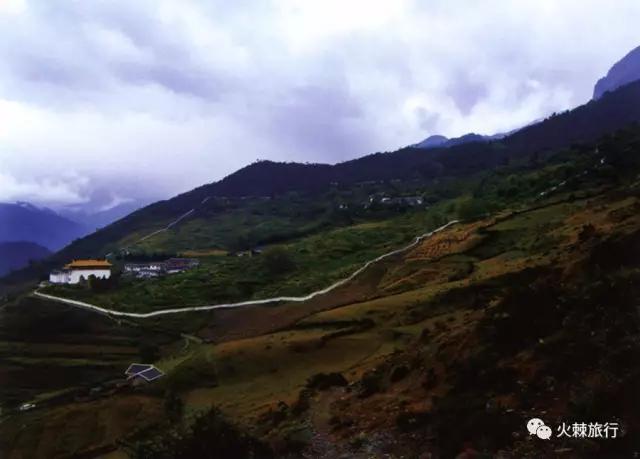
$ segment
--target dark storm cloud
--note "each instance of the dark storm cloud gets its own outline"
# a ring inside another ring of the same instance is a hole
[[[475,79],[467,73],[462,73],[452,76],[450,84],[447,87],[447,93],[453,100],[458,109],[462,115],[466,116],[470,114],[475,105],[487,96],[488,91],[483,82]]]
[[[34,2],[34,17],[30,23],[43,32],[35,37],[21,31],[9,36],[4,49],[7,66],[14,79],[26,84],[45,85],[35,91],[63,89],[63,91],[104,90],[109,84],[122,85],[156,85],[174,93],[212,100],[217,99],[221,91],[230,86],[231,81],[224,68],[217,68],[192,55],[194,43],[186,37],[182,28],[173,29],[163,24],[143,2],[89,4],[81,1],[73,9],[65,2]],[[46,102],[46,97],[39,102]]]
[[[210,100],[216,100],[227,85],[224,80],[204,70],[185,67],[180,68],[163,64],[147,66],[141,66],[133,64],[125,64],[115,67],[114,74],[123,82],[136,85],[156,84],[172,92]]]
[[[317,145],[317,154],[311,159],[320,161],[337,154],[346,149],[365,154],[364,144],[373,149],[375,147],[366,141],[367,130],[362,125],[364,112],[358,102],[351,96],[346,88],[336,87],[307,86],[294,88],[284,94],[281,99],[273,103],[266,118],[269,125],[269,130],[294,151],[308,150],[311,143]]]

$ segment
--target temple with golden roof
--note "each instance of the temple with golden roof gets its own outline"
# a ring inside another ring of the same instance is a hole
[[[106,260],[90,259],[81,259],[75,260],[65,265],[62,270],[55,270],[50,273],[49,282],[56,284],[76,284],[84,280],[88,280],[91,275],[96,278],[107,279],[111,277],[111,263]]]

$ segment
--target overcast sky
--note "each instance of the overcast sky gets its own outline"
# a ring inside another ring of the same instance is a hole
[[[371,0],[236,0],[232,1],[158,0],[75,1],[71,0],[0,0],[0,201],[26,200],[52,207],[89,202],[106,207],[124,200],[164,198],[218,179],[257,159],[336,162],[378,151],[389,151],[437,133],[452,136],[473,132],[488,134],[512,129],[544,116],[585,102],[591,97],[594,82],[616,61],[639,44],[640,1],[634,0],[599,1],[589,0],[437,0],[433,1]]]

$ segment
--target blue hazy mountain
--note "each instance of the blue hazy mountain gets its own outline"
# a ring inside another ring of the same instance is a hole
[[[0,203],[0,242],[33,242],[50,250],[55,251],[60,249],[79,237],[86,235],[89,231],[86,226],[65,218],[46,208],[40,208],[27,203]]]
[[[30,261],[36,261],[44,258],[50,255],[51,251],[45,247],[35,243],[26,241],[19,241],[15,242],[0,242],[0,277],[14,270],[20,269],[27,266]]]
[[[420,142],[413,145],[410,147],[423,149],[440,148],[446,148],[458,145],[475,142],[487,142],[504,138],[508,134],[482,135],[474,133],[470,133],[459,137],[451,138],[441,135],[433,135]]]
[[[145,206],[149,202],[136,200],[134,201],[129,201],[101,210],[94,210],[89,207],[78,209],[62,209],[58,210],[58,214],[72,221],[78,222],[92,231],[105,227],[113,222],[121,219],[141,208]]]
[[[600,98],[607,92],[614,91],[620,87],[640,79],[640,47],[637,47],[612,66],[605,77],[601,78],[595,85],[594,90],[593,99],[596,100]]]

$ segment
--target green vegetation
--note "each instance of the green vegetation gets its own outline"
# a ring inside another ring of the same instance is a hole
[[[5,383],[0,394],[0,405],[5,409],[19,405],[45,393],[60,395],[60,391],[76,390],[76,394],[67,394],[67,398],[87,392],[95,386],[120,377],[129,364],[139,360],[138,349],[155,349],[174,340],[176,336],[168,336],[132,326],[119,325],[108,318],[74,308],[61,306],[53,307],[45,302],[32,298],[25,298],[0,310],[0,357],[5,364],[1,371]]]
[[[54,287],[49,291],[116,308],[136,311],[310,292],[352,272],[362,263],[458,216],[465,220],[408,251],[372,266],[352,283],[308,302],[211,311],[120,323],[98,315],[27,298],[2,310],[0,353],[11,374],[3,405],[13,407],[27,400],[44,400],[40,411],[14,413],[17,422],[0,424],[1,451],[27,451],[43,457],[86,454],[94,448],[112,448],[140,457],[205,457],[214,442],[230,454],[292,456],[322,452],[329,457],[394,454],[398,458],[431,447],[444,457],[455,457],[468,444],[485,455],[503,451],[515,457],[553,457],[557,448],[576,448],[577,457],[617,457],[638,450],[638,374],[640,323],[636,309],[640,282],[640,130],[632,129],[603,139],[597,147],[576,145],[552,156],[515,161],[492,172],[410,186],[430,203],[428,208],[368,208],[352,206],[347,189],[336,191],[332,199],[346,200],[347,207],[329,213],[329,195],[322,195],[321,212],[303,218],[314,230],[264,243],[264,236],[278,231],[254,231],[249,242],[211,244],[205,237],[194,247],[181,246],[192,236],[180,235],[181,224],[149,244],[148,253],[162,251],[161,243],[174,244],[168,251],[201,250],[199,269],[155,280],[120,279],[109,286]],[[552,419],[606,419],[622,423],[629,433],[618,442],[594,442],[584,447],[560,439],[550,447],[527,441],[521,422],[543,406]],[[85,401],[61,396],[79,378],[95,386],[120,377],[128,362],[143,355],[167,373],[158,383]],[[292,200],[293,194],[281,198],[248,200],[233,211],[239,214]],[[223,256],[214,249],[254,248],[258,241],[265,246],[261,256]],[[353,188],[353,202],[359,202],[373,190]],[[253,228],[234,224],[234,238]],[[139,422],[139,429],[116,430],[129,422]],[[314,197],[298,196],[301,210]],[[370,185],[390,191],[392,183]],[[32,381],[29,390],[17,382]],[[64,442],[54,440],[64,430]]]
[[[263,256],[261,262],[264,266],[264,268],[268,274],[274,277],[287,273],[295,269],[295,265],[291,256],[285,248],[281,247],[275,247],[267,250]]]
[[[476,220],[506,208],[518,209],[546,202],[551,198],[578,199],[585,189],[596,190],[616,183],[624,176],[610,172],[612,166],[628,175],[635,163],[623,153],[636,142],[634,130],[604,139],[600,148],[607,152],[607,164],[599,164],[603,154],[581,146],[561,151],[544,163],[522,160],[490,172],[484,172],[465,179],[445,179],[428,185],[421,182],[399,183],[373,183],[350,189],[336,189],[324,195],[307,196],[293,192],[281,197],[238,200],[214,198],[206,202],[213,207],[198,217],[180,224],[173,229],[148,239],[137,249],[142,257],[164,252],[204,251],[199,268],[190,272],[149,280],[117,279],[107,282],[90,282],[89,287],[58,286],[47,289],[49,293],[78,299],[110,308],[131,311],[149,311],[163,308],[225,303],[279,296],[300,296],[329,285],[353,272],[370,259],[406,244],[416,236],[457,217],[465,221]],[[427,208],[372,206],[367,205],[370,196],[410,193],[419,193],[430,204]],[[503,244],[527,251],[519,233],[515,231],[503,236]],[[262,255],[233,256],[234,250],[253,248],[259,244],[268,244]],[[535,244],[554,244],[543,228],[537,227],[541,234]],[[228,256],[219,255],[223,248],[230,251]]]
[[[207,412],[198,415],[189,424],[188,428],[172,425],[155,425],[148,430],[153,430],[152,438],[134,443],[128,449],[131,457],[135,459],[158,459],[227,458],[265,459],[274,456],[268,446],[243,432],[227,421],[217,409],[212,409]]]
[[[247,256],[212,256],[200,258],[201,266],[192,271],[150,280],[135,280],[122,277],[116,288],[101,290],[91,289],[81,286],[55,286],[45,289],[47,293],[74,298],[117,309],[136,311],[146,311],[167,307],[174,307],[232,302],[283,295],[302,295],[326,286],[350,274],[367,261],[411,241],[416,235],[433,229],[447,217],[442,204],[426,211],[420,210],[400,215],[384,221],[364,222],[341,228],[330,229],[320,234],[310,236],[268,248],[261,255]]]

